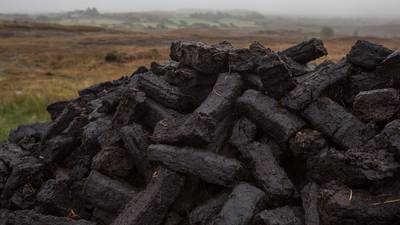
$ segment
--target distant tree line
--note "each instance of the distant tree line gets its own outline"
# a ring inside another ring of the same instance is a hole
[[[217,22],[222,19],[230,19],[228,18],[235,19],[244,20],[257,21],[262,20],[266,17],[260,13],[251,11],[241,14],[243,15],[228,13],[230,12],[222,12],[219,11],[215,12],[199,12],[190,14],[190,17],[193,18],[197,19],[201,19],[213,22]]]

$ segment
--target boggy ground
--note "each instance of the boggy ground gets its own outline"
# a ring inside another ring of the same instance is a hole
[[[50,102],[71,98],[77,96],[77,90],[102,81],[115,79],[130,74],[140,65],[149,65],[153,61],[161,61],[169,59],[169,42],[180,39],[203,41],[209,43],[214,43],[226,40],[238,47],[247,46],[253,41],[257,41],[274,50],[281,50],[300,41],[305,37],[293,37],[283,36],[279,38],[262,35],[248,34],[232,30],[221,30],[217,29],[195,30],[185,29],[166,32],[139,33],[99,29],[94,29],[90,27],[74,26],[62,27],[58,25],[47,26],[43,24],[37,26],[33,25],[27,26],[0,26],[0,140],[4,140],[8,135],[9,130],[19,125],[40,121],[47,121],[49,117],[45,109]],[[324,40],[324,41],[330,55],[321,60],[330,59],[336,61],[342,58],[359,37],[343,37]],[[381,38],[361,37],[374,42],[378,42],[390,48],[398,48],[400,44],[400,38],[385,39]],[[110,63],[105,61],[105,56],[111,52],[119,52],[123,59],[118,62]]]

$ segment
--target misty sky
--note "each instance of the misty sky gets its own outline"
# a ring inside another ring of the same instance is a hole
[[[19,13],[58,12],[67,11],[89,7],[95,7],[104,12],[118,12],[137,11],[160,10],[193,9],[215,9],[219,10],[226,9],[244,9],[255,10],[266,13],[289,15],[331,16],[352,17],[377,17],[400,18],[400,0],[0,0],[0,13]]]

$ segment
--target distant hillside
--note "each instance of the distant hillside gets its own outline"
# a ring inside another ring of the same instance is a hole
[[[105,29],[101,27],[88,26],[80,25],[64,25],[53,23],[41,23],[37,22],[21,21],[9,22],[11,21],[1,21],[0,24],[0,29],[3,30],[16,30],[14,29],[23,30],[36,30],[53,31],[74,32],[97,32],[104,31]]]
[[[58,24],[70,26],[83,26],[84,30],[86,26],[93,27],[98,27],[134,31],[143,31],[147,32],[180,29],[205,29],[216,28],[230,30],[240,30],[241,32],[265,34],[270,33],[293,33],[306,37],[310,35],[318,35],[324,27],[328,27],[334,30],[335,36],[351,36],[356,35],[386,37],[400,36],[400,23],[395,23],[383,19],[331,18],[297,17],[289,16],[269,15],[265,15],[255,11],[241,10],[234,10],[220,11],[187,9],[189,10],[167,11],[133,12],[119,13],[101,13],[95,8],[89,8],[84,10],[78,10],[62,13],[40,14],[0,14],[0,20],[15,21],[26,21],[40,23],[45,23]]]

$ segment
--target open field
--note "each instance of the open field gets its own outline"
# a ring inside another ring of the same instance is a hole
[[[228,40],[235,46],[240,47],[248,46],[252,41],[257,41],[274,50],[284,49],[293,44],[303,40],[303,36],[268,35],[239,32],[234,30],[208,29],[183,29],[160,32],[124,32],[116,30],[99,29],[83,26],[46,26],[42,23],[40,26],[30,25],[20,26],[0,25],[0,140],[4,140],[8,135],[9,130],[18,125],[40,121],[45,121],[49,119],[45,107],[51,102],[71,98],[77,96],[77,90],[102,81],[114,79],[130,74],[140,65],[150,65],[151,61],[163,61],[168,59],[169,43],[174,40],[197,40],[212,43]],[[348,51],[358,38],[352,37],[344,37],[324,40],[330,54],[326,59],[339,60]],[[126,54],[128,58],[124,63],[107,63],[104,59],[106,54],[114,51]],[[365,39],[382,43],[389,47],[395,48],[400,46],[400,38],[393,38],[392,39],[365,37]]]

